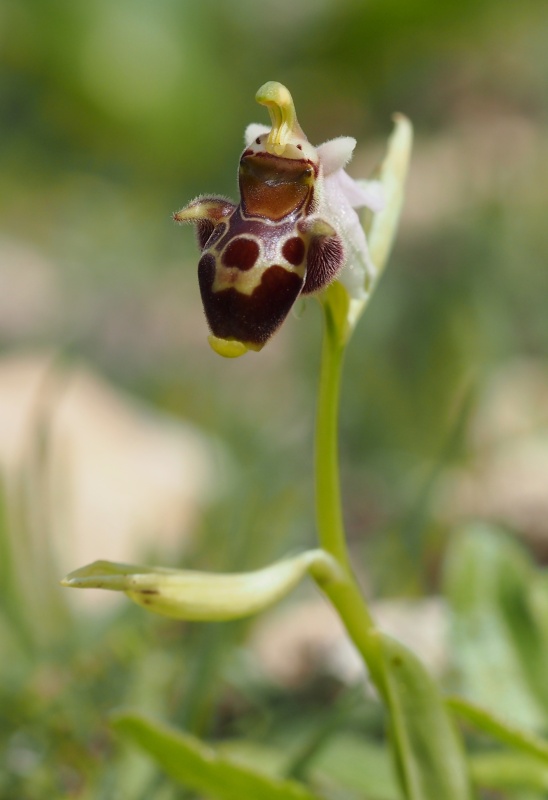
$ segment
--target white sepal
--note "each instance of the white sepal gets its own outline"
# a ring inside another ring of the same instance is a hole
[[[367,286],[372,281],[375,275],[375,268],[369,254],[365,233],[354,206],[365,206],[365,199],[360,193],[359,187],[343,170],[339,170],[325,179],[323,201],[326,209],[325,216],[341,234],[345,248],[345,264],[338,277],[339,281],[345,286],[351,297],[362,300]]]
[[[358,179],[353,182],[357,195],[361,200],[360,204],[356,203],[354,207],[366,207],[375,213],[382,211],[385,206],[385,193],[382,185],[379,180],[372,180]]]
[[[250,123],[246,128],[244,134],[244,141],[246,147],[250,146],[259,136],[270,133],[270,127],[257,123]]]
[[[327,177],[338,170],[344,168],[351,159],[356,145],[356,140],[352,137],[340,137],[326,142],[316,148],[323,170],[324,177]]]

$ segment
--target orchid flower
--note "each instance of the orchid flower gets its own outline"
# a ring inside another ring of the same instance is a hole
[[[282,323],[299,296],[316,295],[322,299],[326,288],[336,281],[345,292],[326,295],[340,309],[342,297],[345,337],[352,330],[381,272],[396,227],[411,142],[411,126],[402,116],[396,119],[397,127],[377,181],[354,181],[345,170],[357,143],[352,137],[340,137],[314,148],[301,130],[290,93],[281,83],[269,82],[260,87],[255,99],[269,109],[272,127],[252,123],[245,131],[245,148],[240,158],[239,173],[240,204],[219,196],[200,196],[174,215],[175,221],[195,223],[201,254],[198,273],[202,301],[210,330],[209,343],[216,352],[226,357],[237,357],[250,350],[260,351]],[[372,217],[371,230],[379,260],[371,253],[357,209],[365,209]]]

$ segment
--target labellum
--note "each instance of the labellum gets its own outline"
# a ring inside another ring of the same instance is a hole
[[[298,297],[318,292],[334,280],[343,266],[349,250],[355,255],[355,241],[344,242],[353,226],[359,228],[360,246],[367,261],[365,237],[353,208],[370,204],[366,193],[342,171],[355,146],[355,139],[342,137],[315,148],[308,141],[297,120],[291,94],[281,83],[268,82],[257,91],[256,100],[269,109],[272,128],[254,124],[247,127],[239,168],[240,201],[238,205],[220,196],[201,196],[173,215],[176,222],[190,222],[195,225],[201,254],[198,266],[198,277],[204,310],[211,333],[209,343],[216,352],[225,357],[237,357],[250,350],[259,351],[280,326]],[[341,192],[341,182],[325,179],[339,175],[351,184],[351,196],[344,190],[346,205],[333,201],[329,191],[335,191],[337,201]]]

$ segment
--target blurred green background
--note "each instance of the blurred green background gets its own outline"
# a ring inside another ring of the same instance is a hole
[[[81,363],[155,412],[190,422],[225,453],[210,481],[224,484],[196,521],[184,563],[210,569],[252,568],[314,539],[312,507],[312,439],[321,319],[314,300],[299,307],[263,353],[225,362],[208,348],[196,277],[197,251],[191,230],[175,228],[169,215],[201,192],[236,196],[236,171],[245,125],[268,120],[253,96],[265,80],[281,80],[293,94],[300,122],[313,144],[342,134],[357,137],[358,145],[349,173],[365,178],[380,160],[395,110],[411,117],[416,141],[402,228],[386,274],[348,349],[341,413],[342,470],[347,519],[358,570],[373,597],[417,597],[439,591],[441,563],[451,525],[469,515],[485,516],[517,530],[541,561],[548,551],[547,363],[548,231],[548,5],[544,2],[396,0],[235,0],[231,2],[168,0],[0,0],[0,358],[12,361],[32,353],[56,353],[62,374]],[[1,798],[181,798],[132,753],[120,752],[108,733],[105,715],[117,702],[152,708],[162,716],[201,733],[274,735],[338,689],[313,680],[284,703],[269,682],[227,678],[247,625],[176,627],[123,605],[113,615],[79,616],[56,587],[60,567],[50,559],[46,516],[40,503],[49,419],[39,426],[31,463],[7,475],[2,530],[1,729],[5,759],[0,780]],[[517,450],[500,451],[510,436]],[[380,724],[373,708],[371,730]]]

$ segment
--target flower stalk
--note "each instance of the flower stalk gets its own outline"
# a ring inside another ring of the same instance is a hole
[[[324,592],[338,612],[350,637],[367,665],[371,675],[381,692],[382,680],[378,663],[374,624],[367,605],[352,570],[347,544],[342,507],[339,470],[338,435],[339,403],[342,371],[346,347],[330,304],[326,302],[322,304],[324,315],[324,326],[315,437],[315,477],[316,519],[319,542],[322,549],[333,557],[341,568],[342,579],[323,587]]]
[[[372,197],[376,188],[382,199],[375,214],[368,210],[367,228],[370,234],[368,257],[345,265],[339,280],[327,287],[320,297],[324,321],[320,375],[315,434],[315,487],[317,531],[321,547],[335,558],[344,571],[344,580],[323,589],[339,613],[351,638],[364,659],[379,690],[383,694],[383,683],[376,630],[366,602],[352,571],[347,544],[341,498],[338,445],[339,402],[342,372],[346,347],[356,324],[377,284],[386,263],[399,221],[412,142],[412,130],[409,121],[401,115],[396,115],[396,129],[390,138],[387,154],[379,169],[377,182],[363,182],[362,190]]]

